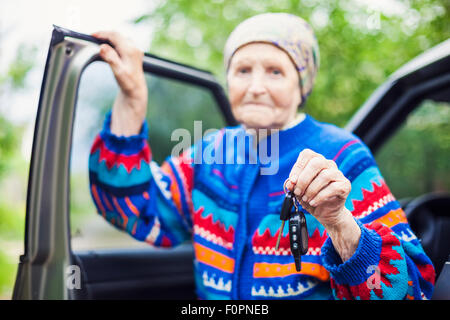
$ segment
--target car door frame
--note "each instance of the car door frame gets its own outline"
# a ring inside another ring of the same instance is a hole
[[[70,193],[70,161],[73,129],[79,83],[82,73],[88,65],[101,59],[99,55],[99,44],[108,42],[60,27],[54,26],[48,52],[41,89],[35,125],[28,183],[26,209],[24,254],[20,258],[13,295],[13,299],[74,299],[73,292],[67,289],[67,267],[77,263],[72,251],[70,241],[70,219],[69,215]],[[209,89],[216,101],[227,125],[237,125],[232,115],[228,99],[222,87],[211,72],[168,60],[146,52],[143,59],[143,68],[146,73],[190,83]]]

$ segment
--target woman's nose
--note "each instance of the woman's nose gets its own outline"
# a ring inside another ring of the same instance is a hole
[[[261,76],[257,74],[256,74],[252,77],[251,82],[248,90],[250,94],[259,95],[264,94],[266,90],[265,87],[264,82]]]

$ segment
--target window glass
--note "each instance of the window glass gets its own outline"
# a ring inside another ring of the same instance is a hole
[[[146,243],[137,241],[128,234],[117,229],[105,220],[97,213],[89,191],[88,157],[92,142],[101,129],[106,114],[111,108],[119,89],[112,72],[107,64],[103,62],[94,62],[88,66],[82,75],[79,88],[74,126],[71,159],[71,186],[70,197],[71,241],[73,250],[108,248],[117,248],[143,246],[148,247]],[[209,129],[221,129],[225,124],[218,105],[209,89],[174,80],[146,74],[146,80],[149,92],[149,100],[147,116],[149,127],[149,140],[152,151],[153,160],[161,165],[165,158],[171,154],[173,148],[179,141],[171,141],[171,133],[178,128],[189,129],[194,143],[194,121],[202,120],[202,134]]]
[[[410,114],[402,127],[383,146],[375,156],[380,169],[388,185],[395,196],[399,199],[414,197],[431,192],[450,192],[450,103],[440,103],[432,101],[425,101]]]

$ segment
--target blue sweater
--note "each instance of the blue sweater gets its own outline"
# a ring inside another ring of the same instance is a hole
[[[147,141],[149,128],[145,122],[139,135],[128,137],[117,137],[110,132],[110,114],[108,114],[103,129],[96,138],[92,147],[89,162],[91,193],[99,213],[108,221],[137,239],[159,247],[172,247],[187,241],[192,241],[195,254],[194,264],[197,295],[201,299],[429,299],[432,295],[435,274],[433,266],[410,228],[404,213],[387,186],[370,151],[358,137],[333,125],[319,122],[308,115],[302,122],[265,139],[269,153],[279,151],[279,157],[273,157],[269,164],[259,155],[265,143],[259,143],[257,149],[250,148],[251,141],[241,149],[233,148],[234,138],[245,131],[242,126],[228,127],[207,136],[177,157],[170,157],[160,166],[151,160],[151,150]],[[299,154],[306,147],[336,162],[337,166],[352,183],[352,189],[345,205],[352,213],[361,230],[360,242],[353,256],[343,264],[323,226],[310,214],[304,210],[308,226],[309,246],[307,254],[302,257],[302,271],[296,272],[290,249],[287,224],[284,229],[279,249],[274,249],[280,223],[279,215],[284,197],[283,184]],[[262,168],[277,168],[276,174],[262,174]],[[218,161],[228,159],[227,165]]]

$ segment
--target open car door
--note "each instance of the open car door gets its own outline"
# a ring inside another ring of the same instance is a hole
[[[35,128],[27,194],[25,252],[20,258],[13,299],[195,299],[192,246],[188,243],[173,249],[154,248],[144,243],[134,246],[130,244],[139,242],[121,231],[108,229],[109,238],[98,238],[75,241],[81,232],[73,226],[78,224],[80,228],[98,225],[102,228],[113,228],[95,212],[89,192],[87,165],[89,148],[96,133],[100,131],[105,113],[110,109],[118,89],[108,65],[99,58],[99,45],[104,41],[55,26],[49,48],[41,91]],[[236,124],[229,107],[228,100],[221,86],[211,73],[145,53],[143,64],[149,90],[149,111],[150,135],[153,159],[159,164],[169,155],[173,144],[170,140],[170,132],[177,128],[185,128],[191,132],[193,120],[202,120],[203,130]],[[78,169],[84,182],[78,185],[72,177]],[[121,235],[130,238],[126,245],[114,243]],[[80,215],[88,219],[86,223],[77,222]],[[103,232],[96,229],[91,234],[97,235]],[[76,213],[85,209],[90,212]],[[92,223],[90,219],[101,219]]]

